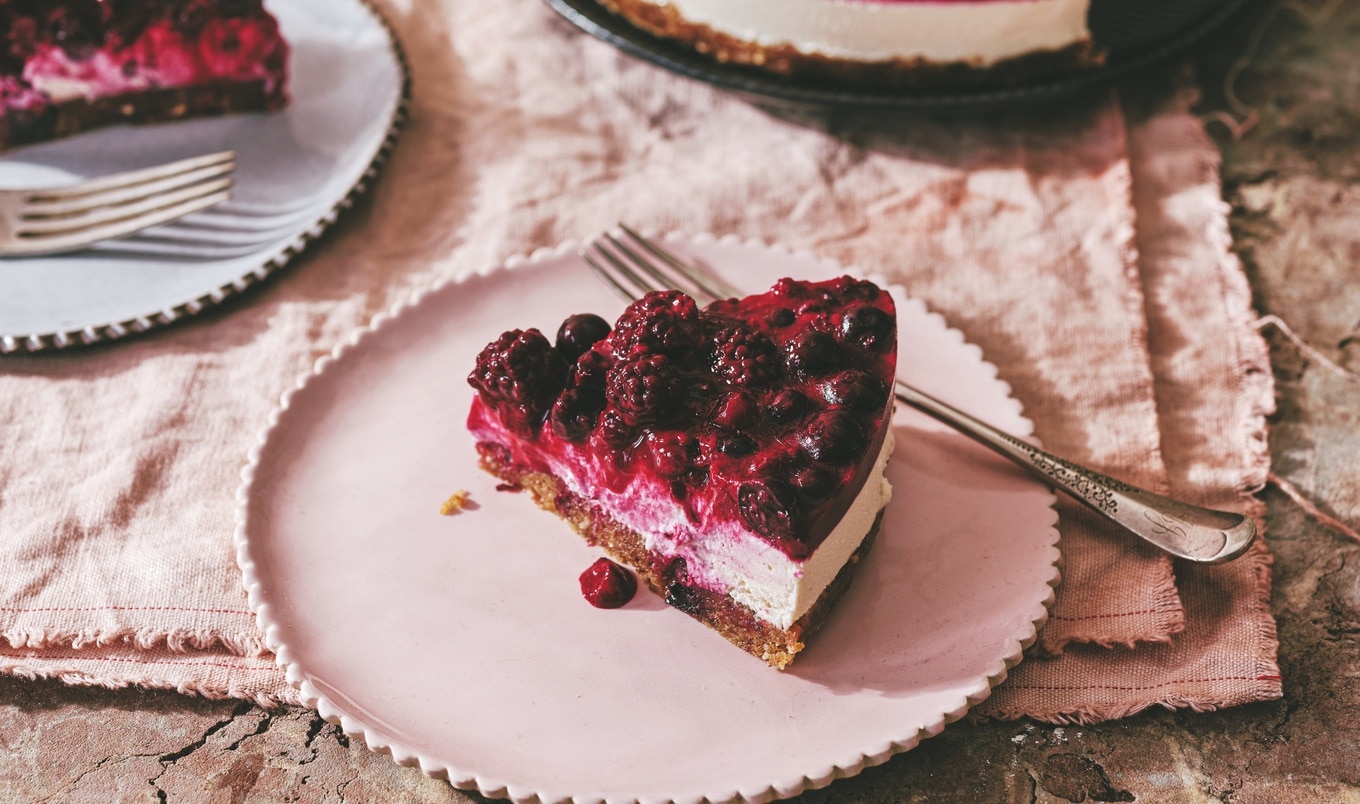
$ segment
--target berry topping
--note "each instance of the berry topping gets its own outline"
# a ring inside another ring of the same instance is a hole
[[[842,406],[861,413],[872,413],[882,409],[886,403],[888,397],[887,390],[880,380],[862,371],[856,370],[846,370],[833,375],[821,384],[822,397],[831,405]]]
[[[799,436],[799,443],[814,460],[834,465],[847,463],[856,458],[866,445],[865,434],[856,417],[847,411],[836,409],[817,414],[808,421],[803,432]]]
[[[587,313],[568,316],[557,331],[555,345],[567,361],[575,361],[596,343],[609,335],[611,328],[608,322],[598,315]]]
[[[532,438],[563,386],[566,376],[566,363],[538,329],[520,330],[515,329],[504,333],[481,351],[468,381],[482,396],[485,401],[496,409],[509,427],[520,435]]]
[[[734,385],[752,388],[763,388],[778,380],[781,364],[777,347],[767,336],[740,325],[722,327],[714,334],[710,365],[715,375]]]
[[[637,434],[635,429],[627,423],[617,411],[611,410],[606,410],[600,415],[599,428],[600,438],[606,445],[615,450],[621,450],[629,446],[636,440]]]
[[[693,446],[693,440],[683,433],[675,431],[668,431],[659,433],[652,433],[648,439],[651,449],[652,463],[663,477],[676,477],[686,472],[692,465],[691,451]]]
[[[585,438],[594,428],[598,414],[605,407],[605,398],[601,389],[588,385],[567,388],[552,406],[549,416],[550,425],[555,434],[568,441],[579,441]]]
[[[625,422],[634,426],[662,423],[681,409],[685,396],[685,385],[682,374],[664,354],[649,354],[617,364],[609,371],[607,381],[607,396],[609,404],[618,411]]]
[[[879,307],[869,304],[860,304],[847,309],[842,317],[839,333],[844,342],[858,345],[871,351],[881,352],[893,343],[896,330],[896,322],[892,315]]]
[[[797,495],[789,484],[777,478],[771,477],[763,480],[755,480],[742,483],[738,492],[739,513],[744,523],[754,532],[773,540],[788,540],[794,535],[794,520],[798,507]]]
[[[815,376],[826,373],[835,367],[839,358],[834,340],[823,332],[809,329],[800,333],[788,341],[784,348],[789,368],[800,375]]]
[[[742,429],[752,424],[756,417],[756,408],[749,395],[742,392],[732,392],[721,400],[713,415],[713,422],[720,427],[732,430]]]
[[[784,307],[780,307],[773,310],[767,315],[766,320],[767,324],[773,328],[782,328],[791,325],[796,319],[796,315],[791,309]]]
[[[765,406],[765,415],[776,424],[787,424],[795,421],[809,408],[809,399],[798,390],[788,389],[779,392],[767,400]]]
[[[755,451],[756,447],[755,441],[747,435],[740,433],[723,433],[718,437],[717,444],[719,451],[724,454],[735,457],[747,455]]]
[[[625,357],[639,353],[655,353],[680,357],[696,347],[695,325],[698,319],[698,310],[692,298],[678,291],[655,291],[647,294],[630,305],[618,320],[612,338],[616,356]]]
[[[835,490],[837,479],[833,473],[818,465],[813,464],[800,468],[790,478],[791,485],[799,492],[804,502],[812,506],[818,505],[831,497]]]
[[[580,576],[579,581],[582,594],[596,608],[612,609],[622,607],[632,599],[637,589],[636,579],[628,570],[606,558],[599,558],[586,570]]]

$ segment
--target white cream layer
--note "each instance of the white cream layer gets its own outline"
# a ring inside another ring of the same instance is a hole
[[[792,559],[735,520],[714,524],[701,534],[673,501],[668,487],[653,478],[638,477],[621,493],[593,486],[586,471],[562,461],[551,469],[573,493],[594,500],[603,512],[643,536],[646,548],[669,558],[684,558],[691,583],[729,595],[762,619],[782,629],[790,626],[811,608],[861,543],[892,494],[884,471],[895,444],[892,431],[888,431],[872,472],[841,521],[806,561]]]
[[[764,46],[791,45],[804,53],[861,61],[922,58],[934,62],[962,62],[984,67],[1001,60],[1035,51],[1059,49],[1088,39],[1087,15],[1091,0],[986,0],[979,2],[875,2],[863,0],[646,0],[660,6],[669,5],[689,22],[703,24],[719,32]]]

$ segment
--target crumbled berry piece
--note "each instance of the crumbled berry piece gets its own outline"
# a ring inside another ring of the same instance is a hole
[[[667,586],[666,591],[665,602],[671,606],[687,613],[694,613],[698,611],[702,600],[696,590],[680,583],[676,582]]]
[[[537,329],[521,330],[515,329],[504,333],[481,351],[468,381],[497,412],[510,430],[526,437],[533,437],[563,385],[568,370],[560,355]]]
[[[896,322],[888,312],[872,304],[860,304],[847,309],[840,320],[839,335],[844,342],[860,346],[870,351],[881,352],[887,349],[893,342],[896,329]]]
[[[685,397],[685,386],[681,374],[668,357],[662,354],[648,354],[617,364],[609,371],[607,382],[607,398],[610,405],[619,412],[625,422],[634,426],[662,423],[682,408]]]
[[[785,347],[785,353],[789,368],[796,373],[806,376],[816,376],[832,370],[838,362],[838,354],[836,345],[832,338],[823,332],[809,329],[800,333],[788,341]]]
[[[611,331],[609,323],[599,316],[591,313],[583,313],[570,316],[565,319],[557,332],[555,342],[556,346],[566,360],[573,362],[589,350],[594,344],[608,336]]]
[[[761,388],[769,385],[779,378],[781,366],[778,349],[767,336],[740,325],[728,325],[719,328],[713,335],[713,348],[710,358],[710,366],[714,374],[733,385],[751,388]]]
[[[832,376],[822,383],[821,388],[824,399],[831,405],[842,406],[861,413],[874,413],[882,410],[887,401],[888,393],[882,382],[870,374],[856,370],[845,370]]]
[[[599,558],[586,570],[580,576],[579,581],[582,594],[594,607],[609,609],[622,607],[634,597],[637,589],[636,579],[627,569],[606,558]]]
[[[830,464],[841,464],[850,462],[864,449],[866,442],[864,431],[854,415],[843,410],[834,409],[817,414],[809,420],[799,438],[799,443],[814,460]]]
[[[678,291],[652,291],[632,303],[619,318],[610,339],[613,344],[616,356],[623,358],[640,354],[663,354],[679,357],[691,352],[697,344],[695,329],[698,318],[698,309],[692,298]]]

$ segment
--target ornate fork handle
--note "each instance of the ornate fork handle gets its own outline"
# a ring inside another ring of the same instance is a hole
[[[1068,461],[1009,435],[899,380],[895,389],[899,400],[940,420],[967,436],[1024,466],[1096,511],[1171,554],[1200,563],[1218,563],[1238,557],[1249,547],[1256,534],[1255,522],[1243,515],[1209,509],[1179,501],[1124,483]]]

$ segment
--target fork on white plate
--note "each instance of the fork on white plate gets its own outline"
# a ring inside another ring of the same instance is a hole
[[[99,242],[127,236],[213,206],[230,199],[237,154],[233,151],[224,151],[142,169],[91,179],[63,187],[0,190],[0,257],[28,257],[75,251]]]
[[[897,378],[894,389],[898,401],[918,409],[1020,465],[1134,535],[1175,556],[1199,563],[1218,563],[1238,557],[1245,552],[1257,536],[1254,520],[1241,514],[1204,508],[1138,488],[1057,456],[997,429]],[[593,271],[629,302],[649,291],[667,289],[683,290],[701,303],[746,295],[696,263],[685,259],[620,223],[621,238],[607,232],[579,252]]]

